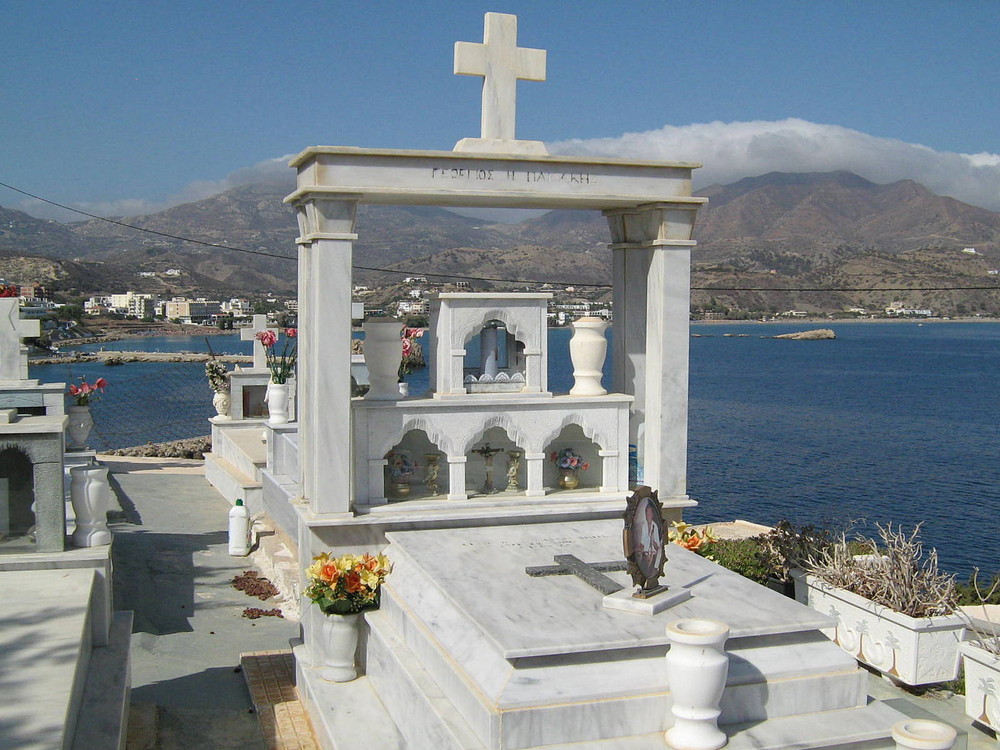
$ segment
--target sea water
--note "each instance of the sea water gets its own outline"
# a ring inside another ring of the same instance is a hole
[[[896,522],[909,529],[922,521],[925,542],[938,548],[944,567],[964,576],[973,564],[990,571],[1000,568],[1000,486],[997,467],[1000,457],[1000,407],[996,394],[1000,367],[1000,323],[859,323],[825,324],[838,334],[833,341],[792,341],[764,338],[810,326],[801,324],[708,324],[691,326],[688,491],[701,504],[684,517],[697,522],[743,519],[771,524],[783,519],[838,527],[854,521],[869,532],[874,523]],[[90,383],[103,375],[112,385],[94,407],[95,427],[91,442],[96,448],[117,447],[208,434],[207,419],[214,414],[202,363],[138,363],[113,367],[91,364],[32,366],[31,376],[52,383],[86,375]],[[570,329],[550,330],[549,385],[552,392],[567,392],[573,382],[568,350]],[[207,351],[204,336],[131,339],[102,345],[116,350]],[[233,334],[208,338],[215,353],[250,353],[252,345]],[[413,395],[427,390],[426,368],[407,376]]]

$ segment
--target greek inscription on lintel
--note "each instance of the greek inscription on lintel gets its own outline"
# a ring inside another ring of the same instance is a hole
[[[539,183],[595,184],[596,180],[592,174],[584,172],[565,172],[537,170],[500,170],[459,167],[433,167],[431,171],[431,179],[436,180],[443,180],[473,182]]]

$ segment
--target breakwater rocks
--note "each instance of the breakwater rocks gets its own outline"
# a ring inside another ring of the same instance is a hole
[[[204,454],[211,451],[211,436],[206,436],[159,443],[148,443],[144,445],[125,448],[107,450],[102,452],[109,455],[141,457],[204,459]]]
[[[99,351],[97,352],[76,352],[66,356],[30,358],[30,364],[47,365],[80,362],[103,362],[108,365],[118,365],[128,363],[155,362],[207,362],[212,356],[206,353],[176,352],[114,351]],[[250,364],[254,359],[249,355],[216,355],[215,359],[223,363],[236,364]]]
[[[776,339],[793,340],[832,340],[836,338],[835,332],[830,329],[816,329],[812,330],[778,335],[772,337]]]

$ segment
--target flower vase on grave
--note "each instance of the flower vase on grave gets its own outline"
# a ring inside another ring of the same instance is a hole
[[[289,422],[288,412],[289,388],[287,383],[276,383],[272,381],[268,383],[265,399],[267,404],[269,413],[268,424],[272,426],[285,424]]]
[[[599,396],[607,394],[607,390],[602,387],[601,381],[607,349],[607,341],[605,337],[605,331],[608,325],[605,320],[595,317],[584,317],[572,322],[573,334],[569,345],[575,383],[569,392],[572,396]]]
[[[212,403],[219,417],[229,417],[231,406],[231,394],[227,391],[214,392]]]
[[[87,439],[94,424],[89,405],[72,405],[67,408],[68,418],[66,432],[69,439],[67,449],[72,451],[77,450],[85,450],[87,446]]]
[[[579,475],[577,469],[569,468],[559,468],[559,488],[566,490],[572,490],[577,488],[579,484]]]
[[[71,478],[70,491],[71,504],[75,515],[76,529],[72,536],[73,544],[78,547],[92,547],[110,544],[113,537],[107,525],[107,514],[110,503],[111,492],[108,480],[108,467],[96,464],[74,467],[70,469]]]
[[[364,354],[369,376],[370,388],[364,399],[369,400],[398,400],[402,398],[399,385],[399,369],[402,358],[402,341],[400,337],[403,321],[387,318],[367,318],[364,323],[365,338],[364,343]]]
[[[327,614],[320,625],[322,644],[322,670],[320,674],[322,679],[331,682],[348,682],[358,677],[355,659],[359,638],[360,623],[362,618],[361,611],[350,614]]]
[[[717,721],[721,712],[720,705],[729,670],[729,658],[725,651],[725,643],[731,630],[725,623],[706,619],[680,619],[667,624],[666,633],[670,640],[670,648],[666,655],[667,679],[674,699],[671,709],[675,722],[665,735],[666,743],[669,747],[687,750],[717,750],[727,744],[728,738],[718,727]]]

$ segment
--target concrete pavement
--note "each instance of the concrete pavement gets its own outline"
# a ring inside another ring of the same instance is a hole
[[[240,652],[288,649],[288,639],[298,634],[298,623],[271,617],[250,620],[241,616],[245,607],[277,607],[277,602],[262,602],[231,587],[232,577],[255,567],[249,559],[228,556],[228,503],[204,480],[203,462],[178,459],[143,459],[100,456],[109,467],[120,509],[109,514],[115,537],[113,550],[115,607],[135,612],[132,642],[132,707],[128,749],[133,750],[218,749],[264,750],[265,746],[239,666]]]

